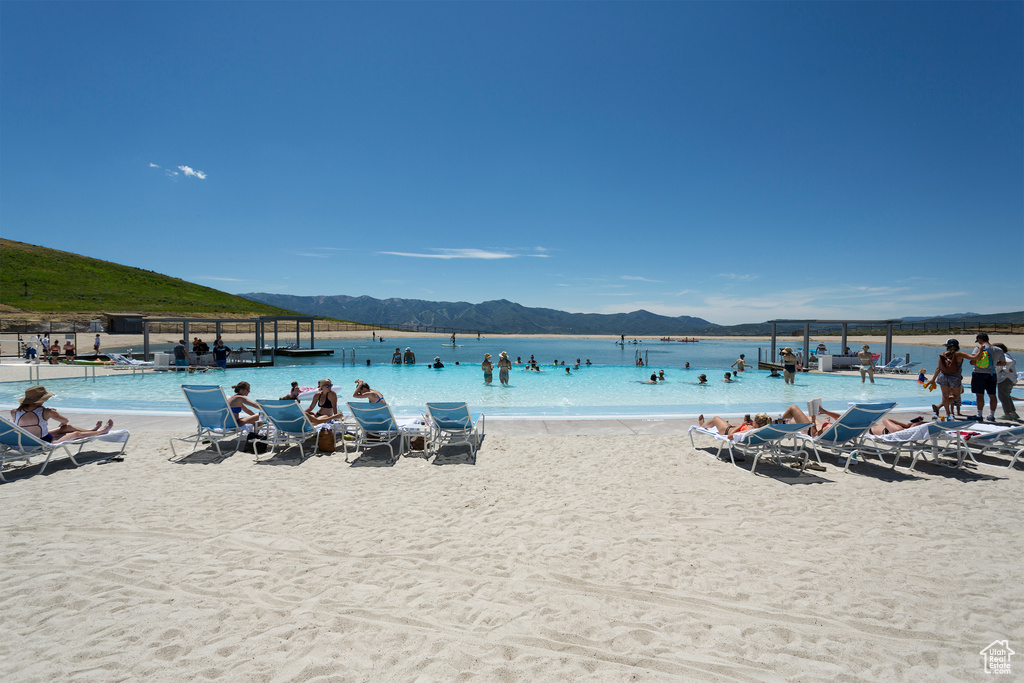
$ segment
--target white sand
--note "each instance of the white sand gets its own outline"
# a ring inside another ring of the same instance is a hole
[[[436,462],[405,456],[392,468],[373,454],[348,466],[340,453],[305,461],[285,456],[260,465],[241,452],[217,464],[202,456],[170,464],[167,438],[187,422],[170,420],[133,433],[125,462],[54,467],[52,472],[1,485],[3,570],[0,574],[0,680],[105,680],[387,681],[392,680],[977,680],[984,677],[979,651],[995,639],[1007,639],[1018,653],[1024,644],[1022,470],[956,471],[925,464],[912,474],[861,464],[849,475],[835,468],[802,477],[768,464],[755,477],[688,445],[683,422],[651,423],[638,434],[621,425],[575,425],[492,423],[475,466],[456,448]]]

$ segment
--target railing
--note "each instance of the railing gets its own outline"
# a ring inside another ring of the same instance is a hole
[[[469,330],[438,326],[408,325],[376,325],[324,320],[319,320],[314,322],[314,332],[355,331],[401,331],[417,333],[471,335],[492,333],[484,330]],[[0,333],[13,334],[43,335],[50,336],[68,334],[92,334],[96,332],[88,322],[4,320],[0,319]],[[220,322],[222,334],[236,334],[255,335],[255,324],[247,322]],[[149,324],[150,334],[181,334],[181,323],[171,322],[161,323],[153,322]],[[216,322],[189,322],[189,334],[210,336],[216,333]],[[281,322],[278,333],[285,335],[295,330],[294,324]],[[300,323],[300,331],[308,333],[309,323]],[[265,333],[270,330],[268,322],[265,326]],[[100,330],[105,334],[111,334],[104,330]]]

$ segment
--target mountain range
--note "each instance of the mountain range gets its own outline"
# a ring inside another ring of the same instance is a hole
[[[435,327],[444,330],[457,330],[465,333],[514,334],[549,334],[657,336],[736,335],[762,335],[771,333],[771,324],[762,322],[728,326],[719,325],[700,318],[685,316],[672,317],[655,314],[645,310],[615,314],[572,313],[548,308],[531,308],[503,299],[474,304],[466,302],[442,302],[400,298],[378,299],[366,296],[300,296],[264,293],[246,293],[239,296],[258,302],[302,313],[383,326]],[[1024,323],[1024,311],[982,315],[969,313],[930,317],[908,317],[901,319],[908,323],[948,322],[993,323]]]
[[[571,313],[547,308],[529,308],[507,300],[488,301],[477,304],[465,302],[441,302],[394,298],[381,300],[366,296],[298,296],[263,293],[247,293],[239,295],[251,300],[303,313],[384,326],[416,326],[495,334],[624,334],[636,336],[714,334],[721,326],[700,318],[686,316],[672,317],[658,315],[644,310],[618,314]]]

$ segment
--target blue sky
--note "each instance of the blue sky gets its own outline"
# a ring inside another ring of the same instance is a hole
[[[498,298],[576,312],[652,311],[728,324],[786,317],[859,318],[1021,310],[1024,301],[1024,3],[665,2],[651,3],[48,3],[4,1],[0,7],[0,235],[148,269],[235,293],[342,294],[478,302]]]

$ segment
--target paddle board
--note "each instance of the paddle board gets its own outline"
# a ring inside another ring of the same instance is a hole
[[[449,347],[462,347],[465,345],[457,344],[442,344],[442,346]]]

